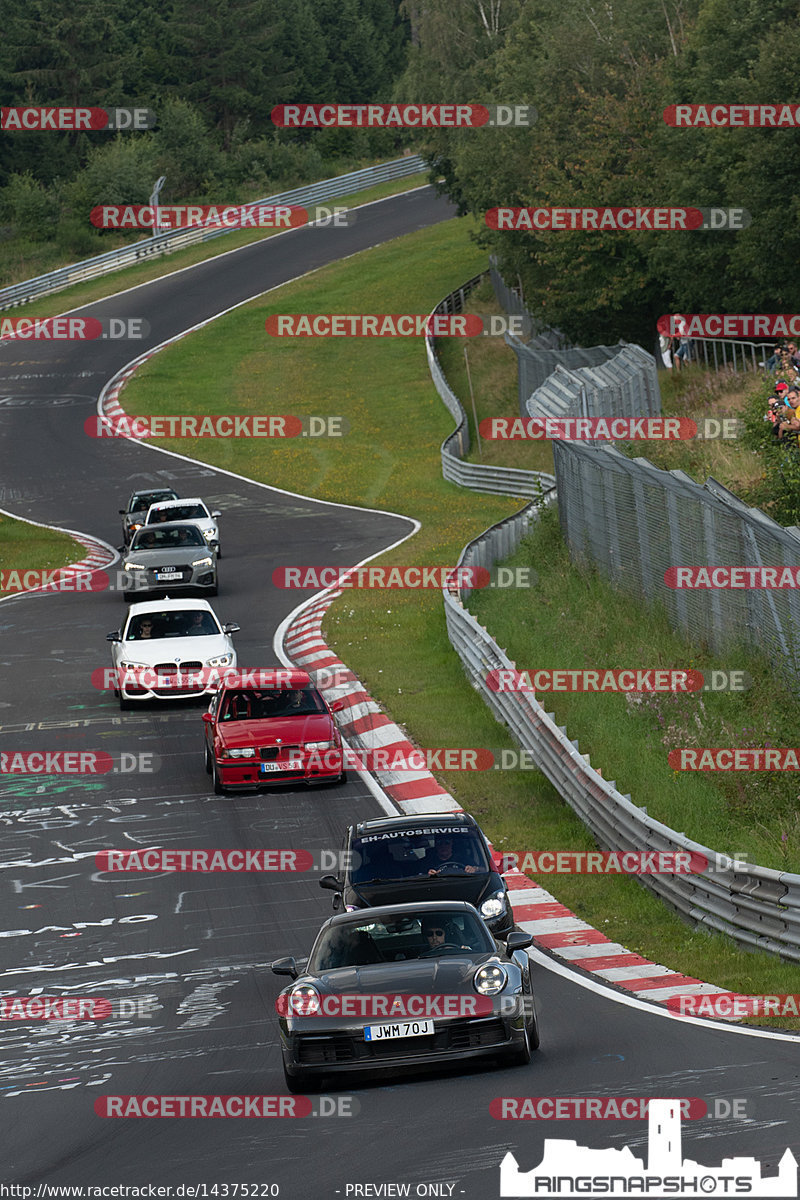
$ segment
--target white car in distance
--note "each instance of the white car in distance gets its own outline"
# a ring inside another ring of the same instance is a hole
[[[237,623],[221,624],[207,600],[189,598],[142,602],[130,605],[123,628],[108,634],[106,640],[112,643],[112,665],[115,672],[115,691],[122,711],[139,702],[153,700],[178,700],[212,694],[217,690],[220,674],[237,666],[237,655],[230,635],[240,630]]]
[[[183,498],[155,503],[149,507],[144,525],[150,525],[162,522],[177,522],[195,524],[201,531],[209,547],[216,551],[217,557],[221,557],[219,533],[217,520],[222,514],[217,510],[210,510],[201,498]]]

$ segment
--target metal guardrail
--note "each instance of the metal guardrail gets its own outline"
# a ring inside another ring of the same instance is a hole
[[[755,371],[764,370],[764,365],[771,357],[776,339],[770,342],[751,342],[738,339],[721,339],[692,337],[690,364],[697,364],[701,363],[707,368],[716,370]],[[662,361],[660,349],[656,349],[655,356],[659,369],[667,369]]]
[[[70,266],[59,268],[49,273],[0,289],[0,311],[20,306],[40,297],[63,289],[73,284],[98,277],[137,263],[145,259],[156,257],[233,232],[233,228],[210,229],[186,227],[161,233]],[[426,169],[427,164],[420,155],[411,155],[244,204],[243,208],[286,203],[303,205],[323,201],[352,193],[372,185],[418,173]]]
[[[456,422],[456,428],[441,445],[442,474],[445,479],[460,486],[487,493],[534,498],[555,486],[555,477],[547,473],[467,462],[462,459],[469,452],[471,442],[467,416],[459,400],[447,382],[436,354],[434,338],[427,333],[425,341],[429,367],[434,384],[441,398]],[[485,272],[474,277],[443,299],[434,309],[432,315],[442,313],[449,314],[461,312],[466,298],[485,276]]]
[[[570,739],[564,726],[557,726],[554,714],[545,711],[530,692],[493,692],[486,683],[488,672],[516,667],[463,604],[469,589],[443,591],[448,635],[471,683],[499,721],[506,725],[517,743],[531,754],[533,761],[587,827],[601,848],[620,852],[629,850],[684,851],[705,856],[712,869],[703,874],[637,876],[638,880],[690,921],[730,936],[738,943],[800,962],[800,875],[737,862],[726,865],[727,855],[721,855],[656,820],[592,768],[588,756],[580,754],[578,742]],[[539,515],[540,505],[534,503],[475,538],[462,552],[458,565],[492,567],[514,551]],[[553,503],[552,493],[543,503]]]
[[[703,874],[637,876],[641,882],[689,921],[729,936],[740,945],[767,951],[789,960],[800,961],[800,875],[733,861],[655,820],[595,770],[578,745],[529,692],[494,692],[486,682],[489,671],[516,668],[464,605],[471,591],[453,586],[443,591],[448,636],[470,681],[498,720],[506,725],[517,743],[524,748],[604,849],[621,852],[629,850],[684,851],[705,857],[712,868]],[[542,506],[557,502],[554,490],[486,531],[463,548],[458,565],[492,567],[513,553],[539,516]],[[464,411],[444,381],[431,344],[428,354],[438,391],[460,425],[442,447],[443,471],[447,477],[445,446],[454,439],[463,453],[469,444]],[[453,294],[463,306],[463,295]],[[477,279],[464,286],[468,291]]]

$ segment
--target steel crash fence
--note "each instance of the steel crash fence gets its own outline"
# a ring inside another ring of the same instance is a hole
[[[0,289],[0,311],[23,305],[41,296],[56,292],[72,285],[104,275],[125,267],[234,232],[232,228],[209,229],[196,227],[167,231],[70,266]],[[266,205],[287,204],[305,205],[319,203],[356,192],[364,188],[425,171],[427,164],[420,155],[411,155],[244,204],[243,209]]]
[[[640,875],[639,880],[690,922],[727,935],[743,946],[764,950],[800,962],[800,874],[743,863],[696,842],[656,820],[596,771],[552,713],[547,713],[531,692],[493,690],[487,682],[490,672],[516,667],[465,606],[471,591],[452,585],[443,592],[448,635],[472,686],[589,829],[602,849],[616,851],[686,852],[705,857],[710,868],[699,874]],[[711,537],[708,518],[701,513],[676,515],[672,492],[696,490],[735,523],[744,520],[753,536],[796,539],[800,563],[800,530],[786,532],[709,481],[704,490],[679,472],[659,472],[649,464],[625,459],[618,451],[558,442],[553,444],[559,488],[484,532],[463,549],[458,565],[491,569],[515,552],[544,507],[557,502],[575,537],[588,526],[595,531],[589,544],[584,536],[581,545],[591,544],[598,556],[603,543],[607,571],[613,567],[619,574],[642,568],[630,562],[638,554],[635,546],[619,546],[619,529],[633,526],[645,547],[644,533],[649,530],[655,549],[666,528],[679,536],[699,523],[700,539]],[[661,528],[649,526],[647,501],[670,514]],[[656,367],[652,357],[641,352],[641,386],[644,390]],[[650,578],[654,581],[661,564],[654,553],[650,559]],[[647,484],[636,476],[636,470],[647,472]],[[680,550],[691,552],[692,542],[683,542]],[[604,395],[604,403],[613,401],[612,388]],[[663,474],[677,478],[665,486]],[[456,415],[454,396],[447,407]],[[611,461],[621,469],[607,470]],[[613,408],[602,415],[617,415]]]

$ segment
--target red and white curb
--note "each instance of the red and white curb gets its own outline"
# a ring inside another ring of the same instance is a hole
[[[517,926],[532,934],[538,945],[568,963],[587,972],[606,983],[628,991],[642,999],[663,1002],[673,996],[717,994],[726,990],[654,963],[616,943],[585,922],[534,881],[518,871],[505,873]],[[313,677],[322,672],[319,686],[329,702],[340,699],[345,707],[336,714],[342,733],[349,743],[366,750],[384,748],[404,754],[415,749],[403,731],[365,690],[362,683],[328,647],[321,633],[322,620],[331,603],[343,593],[337,589],[303,609],[285,630],[283,646],[290,659]],[[453,797],[427,771],[399,772],[372,771],[385,792],[404,814],[425,814],[463,810]],[[325,679],[335,672],[336,685],[326,686]]]
[[[66,534],[83,546],[87,553],[80,561],[52,570],[62,576],[80,576],[97,571],[110,565],[118,559],[118,552],[108,544],[84,533],[31,520],[5,510],[0,510],[1,514],[28,524]],[[21,596],[43,592],[47,594],[55,594],[50,586],[43,585],[36,588],[28,588],[12,592],[0,598],[0,602]]]

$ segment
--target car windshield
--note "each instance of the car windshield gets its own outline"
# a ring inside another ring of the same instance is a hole
[[[319,974],[328,970],[373,964],[468,953],[473,954],[490,953],[496,949],[494,942],[476,915],[462,911],[442,911],[408,915],[382,921],[367,918],[329,926],[321,932],[312,950],[307,969],[310,974]]]
[[[176,527],[154,528],[148,527],[136,533],[131,544],[131,550],[174,549],[197,547],[206,547],[205,539],[195,525],[185,525]]]
[[[197,503],[159,509],[150,514],[149,523],[160,521],[181,521],[197,519],[209,519],[209,513],[203,504]]]
[[[213,614],[207,610],[191,610],[156,611],[134,615],[129,618],[124,641],[155,640],[165,638],[193,637],[218,635],[222,632]]]
[[[177,498],[172,490],[164,490],[141,493],[134,495],[129,506],[129,512],[137,512],[146,511],[151,505],[168,500]]]
[[[326,711],[324,703],[318,691],[312,687],[293,689],[269,689],[251,690],[231,689],[226,691],[220,703],[220,721],[245,720],[257,720],[317,714]]]
[[[353,867],[350,880],[355,885],[376,881],[387,881],[427,877],[432,870],[445,879],[447,875],[488,873],[491,869],[482,839],[474,828],[443,826],[397,831],[386,831],[353,839],[351,846]]]

